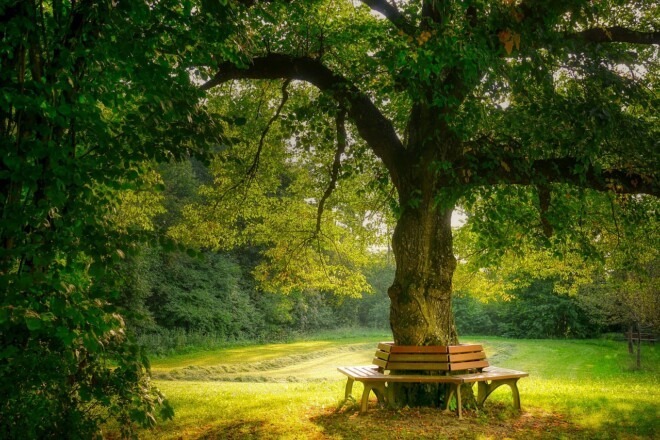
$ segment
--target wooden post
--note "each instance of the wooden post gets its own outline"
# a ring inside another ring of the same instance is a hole
[[[641,369],[641,328],[639,323],[637,323],[637,348],[636,361],[636,365],[637,369]]]
[[[633,325],[631,324],[630,323],[629,328],[627,334],[628,345],[628,349],[630,354],[633,354]]]

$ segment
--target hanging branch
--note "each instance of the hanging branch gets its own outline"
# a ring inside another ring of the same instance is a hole
[[[280,116],[281,112],[289,97],[289,94],[287,89],[292,79],[285,79],[281,88],[282,98],[278,107],[274,115],[270,119],[262,131],[258,146],[252,164],[246,174],[246,178],[251,181],[254,177],[258,169],[261,154],[264,145],[265,139],[272,125]]]
[[[310,83],[331,96],[341,105],[346,107],[347,114],[355,124],[360,136],[383,162],[387,168],[395,186],[400,184],[400,171],[404,169],[407,159],[404,146],[399,138],[392,122],[380,112],[368,95],[362,92],[346,78],[335,73],[318,60],[306,57],[295,57],[290,55],[272,53],[265,56],[253,58],[250,64],[244,68],[240,68],[229,62],[221,63],[215,76],[200,87],[201,90],[208,90],[223,83],[238,79],[274,79],[281,78],[301,80]]]
[[[282,98],[278,107],[274,115],[270,119],[262,131],[255,155],[251,165],[242,179],[241,179],[220,195],[216,201],[215,206],[216,208],[226,195],[232,192],[238,188],[251,182],[255,177],[260,162],[260,158],[264,145],[266,137],[272,125],[279,117],[284,106],[288,100],[289,96],[288,89],[291,79],[285,79],[281,88]]]
[[[580,40],[586,43],[593,43],[591,44],[601,43],[620,42],[633,44],[652,45],[656,45],[660,44],[660,31],[638,31],[618,26],[614,26],[606,28],[591,28],[575,34],[568,34],[567,38]]]
[[[321,230],[321,221],[327,199],[329,198],[336,187],[337,182],[341,165],[341,156],[345,151],[347,144],[347,136],[345,126],[346,110],[342,108],[336,117],[336,127],[337,145],[330,175],[331,179],[328,186],[319,202],[317,213],[315,236],[318,236]]]

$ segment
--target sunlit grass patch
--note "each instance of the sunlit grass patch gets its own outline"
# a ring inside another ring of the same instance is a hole
[[[144,438],[160,438],[165,439],[186,438],[315,438],[321,438],[319,428],[308,421],[312,411],[335,410],[342,387],[338,382],[308,383],[267,383],[185,382],[165,381],[156,383],[166,394],[173,396],[172,400],[176,413],[176,419],[164,422],[155,430],[144,433]]]
[[[460,421],[454,415],[431,408],[390,410],[380,409],[372,401],[369,413],[359,416],[357,404],[337,408],[343,397],[345,380],[336,370],[337,366],[370,364],[377,341],[387,339],[378,334],[354,338],[346,335],[343,339],[238,347],[173,357],[154,361],[155,370],[168,375],[169,380],[157,381],[158,386],[167,394],[175,408],[176,418],[160,425],[156,430],[142,433],[141,438],[184,439],[206,438],[233,439],[335,439],[386,438],[407,439],[430,438],[533,439],[537,438],[570,439],[644,439],[658,437],[660,389],[660,357],[655,347],[644,347],[642,372],[631,369],[631,360],[624,343],[611,341],[521,341],[499,338],[474,337],[464,338],[465,342],[482,342],[493,364],[530,372],[530,377],[519,380],[523,410],[520,414],[511,407],[511,393],[508,387],[501,387],[489,398],[483,411],[467,410],[465,419]],[[362,385],[355,383],[354,396],[361,397]]]

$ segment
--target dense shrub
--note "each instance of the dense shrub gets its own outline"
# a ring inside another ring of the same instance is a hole
[[[482,302],[469,295],[457,294],[453,304],[457,326],[460,333],[490,335],[518,338],[584,338],[596,336],[600,329],[598,322],[583,309],[576,298],[554,292],[552,280],[535,280],[529,287],[512,290],[509,298]]]

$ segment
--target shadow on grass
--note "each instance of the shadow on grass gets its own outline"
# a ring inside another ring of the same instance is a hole
[[[431,408],[408,408],[397,410],[374,409],[363,415],[353,410],[345,412],[328,411],[311,419],[311,421],[321,427],[329,439],[370,439],[374,438],[393,439],[522,439],[585,439],[604,438],[597,433],[578,426],[570,422],[561,414],[533,413],[527,412],[519,413],[504,405],[495,404],[480,412],[466,411],[463,420],[459,420],[454,414]]]
[[[206,431],[195,439],[201,440],[213,440],[217,439],[230,440],[245,440],[269,438],[272,434],[269,426],[265,421],[257,420],[236,422],[227,425],[217,426]]]

